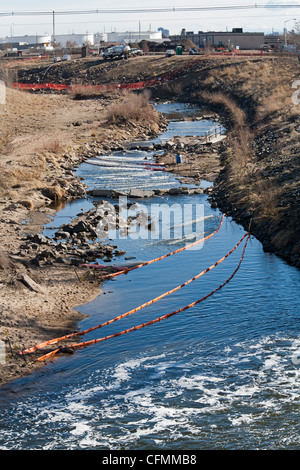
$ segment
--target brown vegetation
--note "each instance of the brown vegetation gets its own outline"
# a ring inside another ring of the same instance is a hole
[[[150,125],[158,121],[158,114],[155,110],[152,104],[150,104],[150,91],[144,91],[138,94],[131,92],[127,92],[123,93],[122,97],[120,102],[113,103],[109,106],[107,110],[107,123],[116,123],[120,124],[129,121],[135,121]]]

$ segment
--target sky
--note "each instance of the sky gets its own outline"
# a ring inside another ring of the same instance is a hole
[[[149,1],[141,0],[129,0],[125,2],[120,0],[80,0],[50,0],[46,1],[38,0],[11,0],[8,7],[7,1],[0,0],[0,38],[14,36],[52,34],[53,30],[52,15],[26,16],[1,16],[1,13],[13,12],[48,11],[55,11],[55,34],[110,32],[115,31],[143,31],[151,29],[156,30],[160,27],[168,29],[171,34],[179,34],[184,27],[188,31],[230,31],[234,28],[241,27],[246,31],[271,33],[272,31],[282,33],[285,27],[292,30],[296,22],[300,22],[300,0],[262,0],[256,2],[252,0],[185,0],[153,0]],[[268,9],[254,9],[222,11],[176,11],[176,7],[187,8],[191,7],[240,6],[255,5],[255,3],[262,5],[298,5],[298,8]],[[175,11],[161,12],[111,13],[59,15],[58,12],[64,10],[98,10],[137,9],[141,10],[148,8],[171,8],[175,7]]]

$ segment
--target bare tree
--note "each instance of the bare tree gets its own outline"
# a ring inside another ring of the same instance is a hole
[[[292,43],[296,45],[297,49],[300,50],[300,22],[298,22],[295,24],[295,28],[293,33],[291,33],[292,37],[291,36]]]
[[[78,45],[76,41],[67,40],[69,41],[66,41],[66,47],[69,48],[73,48],[78,46]]]

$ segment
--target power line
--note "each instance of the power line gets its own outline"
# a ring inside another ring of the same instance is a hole
[[[99,24],[99,20],[94,21],[79,21],[57,22],[56,25],[59,26],[63,26],[73,24]],[[132,23],[132,20],[101,20],[101,24],[104,23]],[[243,16],[226,16],[226,19],[242,19],[257,18],[257,16],[247,15]],[[194,18],[186,17],[182,17],[181,20],[183,21],[194,20],[192,21],[199,20],[203,20],[203,17],[192,17]],[[209,20],[224,19],[224,16],[213,16],[209,17],[205,17],[205,20]],[[17,23],[16,26],[36,26],[36,23]],[[49,19],[49,21],[44,23],[38,23],[39,26],[47,26],[52,25],[52,20]],[[156,21],[160,22],[161,20],[157,20],[154,18],[147,18],[147,21],[155,22]],[[277,18],[282,18],[282,14],[278,15],[272,16],[272,19]],[[6,28],[8,24],[0,24],[0,28]],[[169,22],[178,21],[177,19],[168,19]],[[261,19],[266,17],[261,15]]]
[[[96,14],[122,14],[145,13],[163,13],[178,12],[191,11],[189,12],[198,11],[222,11],[237,10],[260,9],[293,9],[300,8],[299,4],[256,4],[241,5],[217,6],[193,7],[165,7],[157,8],[127,9],[102,9],[80,10],[67,10],[23,11],[0,12],[0,17],[17,16],[47,16],[55,14],[56,15],[73,15]]]

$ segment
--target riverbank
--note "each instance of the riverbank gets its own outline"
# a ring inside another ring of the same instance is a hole
[[[76,263],[70,263],[66,256],[65,239],[55,246],[46,238],[39,235],[46,223],[50,221],[58,208],[73,200],[86,198],[86,186],[72,171],[85,159],[98,153],[123,148],[124,144],[133,140],[143,140],[157,135],[165,126],[165,122],[152,108],[147,99],[138,102],[145,116],[133,117],[121,123],[121,117],[111,105],[118,103],[119,109],[131,99],[131,95],[109,94],[102,99],[78,101],[71,96],[52,95],[48,96],[34,95],[7,88],[6,104],[0,111],[1,130],[0,195],[0,280],[1,288],[0,311],[0,339],[5,347],[6,358],[0,367],[0,385],[21,376],[31,373],[36,367],[32,362],[34,358],[27,359],[17,354],[20,349],[75,330],[81,315],[74,309],[98,296],[101,292],[101,282],[92,276],[82,279],[76,268]],[[90,252],[94,249],[94,257],[100,253],[107,258],[117,255],[116,248],[108,244],[101,245],[90,234],[86,241]],[[86,250],[83,240],[77,238],[76,245],[82,242],[82,251]],[[73,245],[72,249],[78,260],[79,252]]]

